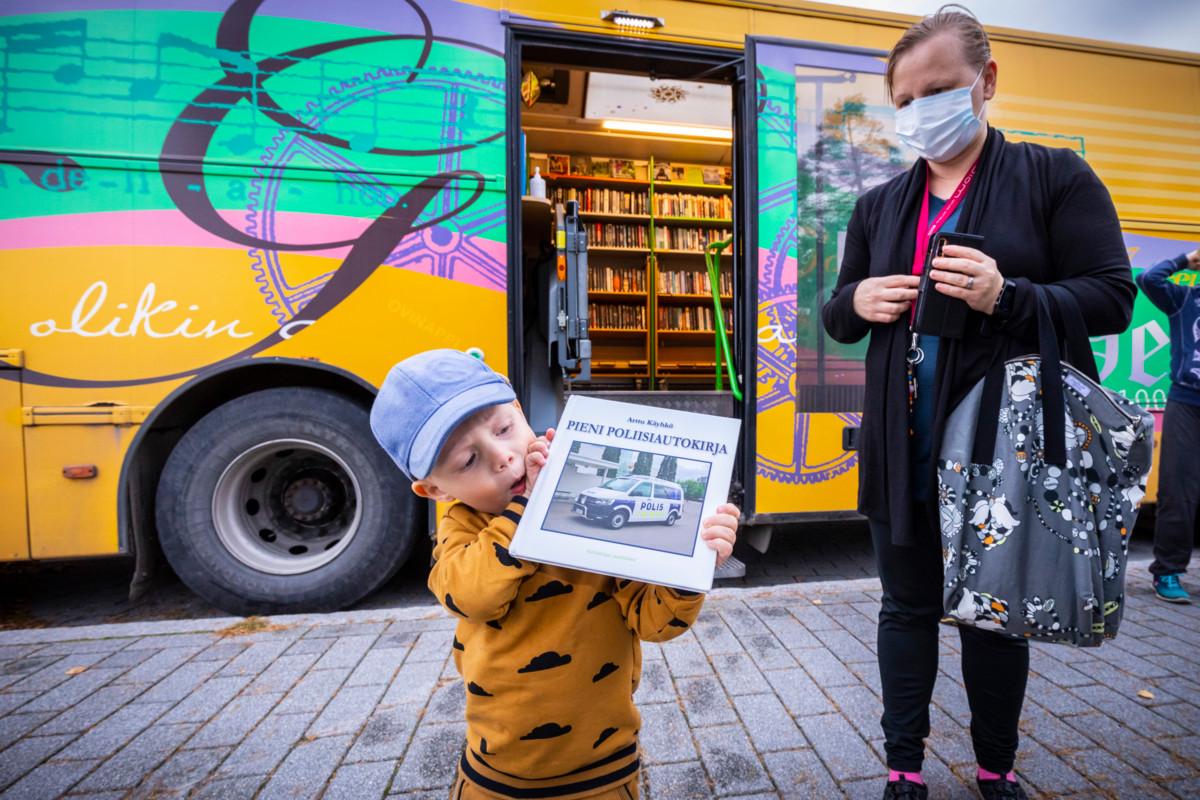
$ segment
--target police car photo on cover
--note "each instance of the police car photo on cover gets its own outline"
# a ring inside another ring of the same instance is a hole
[[[518,558],[704,592],[711,588],[714,555],[699,539],[700,521],[727,499],[740,423],[734,419],[576,396],[570,397],[556,430],[547,464],[534,489],[509,552]]]

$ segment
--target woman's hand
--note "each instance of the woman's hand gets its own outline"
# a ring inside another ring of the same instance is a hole
[[[700,534],[706,545],[717,553],[716,566],[720,566],[731,555],[736,539],[740,510],[734,505],[730,503],[724,503],[716,508],[716,513],[703,521]]]
[[[971,308],[984,314],[991,315],[1004,286],[1004,278],[998,270],[995,260],[979,250],[963,246],[946,244],[943,250],[943,255],[932,260],[933,269],[930,274],[938,292],[964,300]]]
[[[918,276],[908,275],[890,275],[864,279],[856,287],[853,299],[853,309],[866,322],[886,324],[894,322],[910,309],[917,296],[917,289],[920,280]]]
[[[552,428],[547,430],[544,436],[535,438],[528,447],[525,458],[526,474],[524,496],[530,496],[536,481],[547,461],[549,453],[549,447],[556,432]]]

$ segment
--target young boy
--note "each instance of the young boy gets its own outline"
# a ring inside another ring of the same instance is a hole
[[[553,431],[540,438],[529,428],[508,382],[480,361],[454,350],[433,350],[410,357],[391,368],[371,411],[371,425],[377,439],[411,480],[416,495],[452,504],[439,526],[429,586],[442,605],[459,619],[453,644],[454,660],[466,686],[467,740],[452,798],[638,798],[639,761],[637,735],[641,720],[632,700],[642,669],[639,640],[666,641],[684,632],[697,619],[704,595],[519,560],[507,550],[546,458]],[[722,562],[732,551],[740,511],[726,503],[702,524],[701,535]]]

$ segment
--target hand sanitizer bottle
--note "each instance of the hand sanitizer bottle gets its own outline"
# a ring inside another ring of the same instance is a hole
[[[546,188],[545,181],[540,174],[540,167],[535,167],[535,171],[529,182],[529,190],[530,196],[537,198],[546,198]]]

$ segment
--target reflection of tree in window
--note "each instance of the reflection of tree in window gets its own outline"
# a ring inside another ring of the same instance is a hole
[[[641,482],[630,492],[630,496],[637,497],[651,497],[651,488],[649,483]]]
[[[653,454],[646,452],[639,452],[632,473],[639,475],[650,476],[653,460]]]
[[[658,474],[658,478],[668,481],[675,481],[677,469],[677,458],[673,456],[665,456],[659,468]]]

